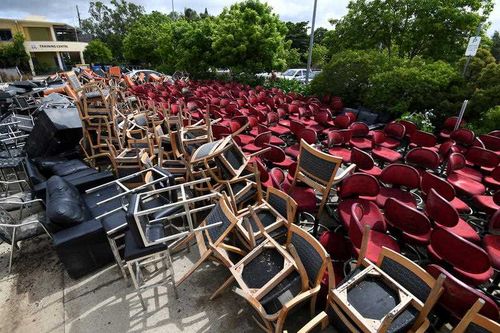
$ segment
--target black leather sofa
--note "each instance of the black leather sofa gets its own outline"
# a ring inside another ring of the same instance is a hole
[[[53,158],[35,159],[34,161],[29,158],[25,158],[24,165],[29,180],[32,185],[33,196],[39,198],[44,199],[46,193],[47,179],[54,175],[60,176],[81,191],[112,181],[114,177],[113,173],[109,171],[100,172],[90,167],[78,159],[68,160],[64,158],[55,157]]]
[[[72,183],[57,175],[51,177],[46,183],[46,226],[53,237],[53,244],[59,257],[70,277],[76,279],[114,262],[114,257],[107,237],[116,237],[116,235],[127,231],[126,209],[119,209],[114,212],[99,219],[95,219],[103,214],[125,206],[128,202],[128,197],[122,196],[100,205],[96,203],[121,193],[120,187],[113,184],[88,193],[79,191]],[[152,197],[147,202],[147,207],[155,207],[177,201],[176,191],[170,191],[166,193]],[[155,189],[166,187],[174,184],[174,176],[160,168],[155,168],[168,178],[154,185]],[[178,212],[183,206],[158,211],[153,218],[160,218]]]

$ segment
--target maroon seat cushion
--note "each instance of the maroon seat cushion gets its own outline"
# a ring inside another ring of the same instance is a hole
[[[327,150],[330,155],[341,157],[343,162],[346,163],[350,163],[351,159],[351,150],[341,147],[333,147]]]
[[[285,149],[285,153],[289,156],[293,157],[293,158],[297,159],[298,156],[300,151],[300,144],[295,144],[291,146],[290,146]]]
[[[483,241],[483,247],[486,251],[495,269],[500,270],[500,235],[493,235],[489,234],[484,236]]]
[[[372,151],[372,156],[375,156],[374,157],[390,163],[394,163],[402,158],[402,155],[396,151],[383,147],[374,147]]]
[[[486,190],[484,185],[471,179],[471,178],[452,172],[447,178],[448,182],[452,184],[456,190],[469,196],[479,195],[484,194]]]
[[[470,206],[459,198],[458,197],[454,197],[452,201],[450,201],[450,203],[460,214],[465,213],[470,213],[471,211],[471,210]]]
[[[454,170],[454,172],[460,175],[468,177],[478,182],[481,182],[483,177],[483,175],[480,171],[470,167],[464,167],[464,168],[456,170]]]
[[[375,263],[377,262],[381,251],[383,246],[399,253],[400,252],[400,248],[397,242],[393,238],[386,234],[378,231],[370,230],[368,243],[366,252],[365,257],[372,262]],[[359,249],[354,248],[356,254],[359,254]]]
[[[416,199],[410,192],[397,188],[381,187],[379,194],[376,198],[376,202],[379,207],[383,208],[387,199],[392,198],[396,199],[409,206],[413,208],[417,207]]]
[[[351,208],[354,203],[358,203],[362,206],[363,210],[363,215],[360,221],[362,225],[370,225],[371,229],[374,230],[384,232],[387,230],[385,220],[380,210],[374,202],[364,199],[359,198],[355,199],[345,199],[340,202],[338,206],[338,210],[341,221],[348,230],[351,218]]]
[[[480,244],[481,240],[476,230],[467,223],[467,222],[460,218],[457,224],[453,227],[449,227],[441,226],[443,228],[471,242],[476,244]]]
[[[477,195],[473,197],[473,199],[474,205],[480,209],[484,212],[490,215],[490,214],[494,214],[499,208],[500,210],[500,206],[496,204],[493,200],[493,196],[485,195]]]
[[[359,171],[360,171],[367,174],[371,175],[375,177],[379,177],[382,172],[382,169],[375,165],[372,168],[367,170],[363,169],[359,169]]]
[[[401,143],[399,140],[389,137],[386,137],[384,141],[384,142],[381,143],[381,146],[391,149],[397,148]]]
[[[362,137],[352,137],[350,141],[350,145],[362,150],[371,149],[372,145],[372,143],[370,139]]]

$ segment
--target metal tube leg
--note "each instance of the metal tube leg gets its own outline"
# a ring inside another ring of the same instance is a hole
[[[175,279],[175,275],[173,266],[173,262],[170,254],[170,250],[168,249],[166,253],[168,264],[169,268],[171,272],[171,277],[174,290],[175,297],[178,299],[179,298],[177,288]]]
[[[11,249],[9,261],[8,273],[10,274],[11,273],[11,269],[12,265],[13,257],[15,246],[15,240],[16,228],[14,228],[13,231],[11,243]]]
[[[145,311],[147,308],[147,307],[144,301],[138,284],[133,270],[132,265],[131,263],[127,263],[127,267],[128,267],[131,278],[137,294],[139,298],[143,308]]]
[[[128,286],[129,284],[129,283],[127,275],[125,268],[123,264],[123,261],[120,256],[115,240],[109,237],[108,236],[108,240],[110,244],[111,249],[116,261],[119,268],[127,284]]]

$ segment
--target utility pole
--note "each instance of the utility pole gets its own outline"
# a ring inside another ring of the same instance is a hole
[[[311,28],[310,41],[309,46],[308,57],[306,74],[305,83],[307,84],[309,81],[309,76],[311,68],[312,56],[312,51],[314,43],[314,38],[315,24],[317,5],[317,0],[314,0],[313,14]]]
[[[172,12],[173,15],[175,13],[174,6],[174,0],[171,0]]]
[[[78,18],[79,28],[81,28],[81,19],[79,9],[77,4],[76,6],[77,16]]]

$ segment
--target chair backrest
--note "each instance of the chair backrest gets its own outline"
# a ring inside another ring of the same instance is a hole
[[[215,140],[218,140],[231,135],[232,134],[231,129],[226,126],[218,124],[214,124],[210,127],[212,127],[212,134]]]
[[[437,193],[443,197],[448,201],[454,200],[456,194],[453,186],[444,179],[434,174],[427,172],[423,172],[421,176],[421,181],[420,188],[423,194],[427,196],[431,189],[435,190]]]
[[[269,131],[266,132],[258,134],[254,141],[254,145],[259,147],[263,147],[267,144],[269,144],[272,136],[272,133]]]
[[[423,236],[428,235],[431,230],[431,223],[426,215],[416,209],[404,204],[398,200],[393,198],[388,198],[385,203],[384,208],[384,216],[389,224],[407,234],[417,236]]]
[[[477,166],[489,168],[494,168],[499,165],[500,161],[500,157],[493,151],[483,148],[474,146],[469,148],[465,156],[466,161],[473,164]]]
[[[269,161],[275,163],[283,162],[286,158],[286,155],[283,149],[279,147],[269,144],[265,145],[265,148],[269,148],[271,149],[259,155],[261,159]]]
[[[340,199],[352,198],[353,197],[365,196],[372,197],[378,195],[380,191],[380,186],[377,180],[374,176],[362,173],[354,173],[343,180],[341,184],[340,189],[338,193]]]
[[[445,129],[449,131],[452,131],[454,128],[458,120],[458,117],[454,116],[455,117],[450,117],[445,120],[443,124],[443,129]],[[463,120],[461,123],[462,126],[463,122]]]
[[[412,137],[417,130],[417,125],[414,123],[410,121],[406,120],[399,120],[398,122],[404,126],[405,128],[407,138],[408,137],[412,138]]]
[[[500,332],[500,325],[498,321],[494,321],[478,313],[485,303],[483,299],[478,299],[471,308],[453,330],[452,333],[493,333]]]
[[[310,233],[296,225],[291,224],[286,245],[293,244],[308,276],[309,281],[309,285],[313,288],[321,283],[329,260],[328,254],[316,238],[313,237]]]
[[[420,183],[420,176],[417,170],[410,166],[402,164],[396,163],[387,166],[383,169],[378,179],[385,184],[389,184],[395,187],[400,187],[404,186],[408,189],[415,189],[419,187]]]
[[[348,145],[351,138],[352,132],[353,131],[349,130],[343,129],[345,130],[333,130],[329,132],[328,133],[328,145],[329,147],[341,145]]]
[[[301,130],[305,128],[305,126],[303,123],[295,121],[296,120],[290,120],[290,129],[293,134],[297,136],[298,136]]]
[[[425,212],[429,218],[430,218],[436,223],[442,226],[447,227],[453,227],[457,225],[459,221],[459,215],[456,209],[443,197],[435,190],[431,188],[427,195],[426,203],[425,208]]]
[[[351,123],[351,118],[347,115],[343,114],[345,115],[337,115],[334,119],[334,126],[340,129],[347,129]]]
[[[303,140],[300,141],[300,150],[298,158],[298,165],[295,177],[311,186],[309,179],[313,182],[318,183],[324,186],[331,186],[338,170],[343,160],[322,152],[316,149]]]
[[[297,204],[294,199],[284,192],[272,187],[268,187],[267,192],[266,201],[284,218],[291,223],[295,220],[295,217],[297,208]]]
[[[448,157],[448,161],[446,169],[447,174],[451,173],[453,171],[461,169],[465,167],[466,166],[466,162],[465,158],[462,154],[458,153],[453,153]]]
[[[450,133],[450,139],[451,139],[457,142],[457,143],[467,147],[471,146],[474,142],[475,136],[474,132],[468,129],[464,128],[460,128]]]
[[[384,127],[384,133],[388,136],[398,140],[402,140],[405,136],[406,132],[405,126],[403,124],[396,122],[391,122]]]
[[[315,130],[308,128],[304,128],[299,132],[298,137],[301,141],[303,140],[309,144],[315,144],[317,141],[317,133]]]
[[[228,205],[225,199],[221,198],[204,220],[207,227],[221,221],[222,225],[211,227],[206,230],[206,235],[210,243],[216,246],[222,242],[232,230],[236,226],[238,219],[234,214]]]
[[[352,130],[352,137],[365,137],[368,135],[369,131],[369,126],[362,122],[355,122],[351,124],[349,128]]]
[[[497,210],[490,218],[488,225],[488,230],[491,234],[500,235],[500,210]],[[500,190],[498,190],[494,195],[494,201],[495,203],[500,205]]]
[[[481,274],[489,271],[493,272],[488,255],[482,248],[447,230],[437,227],[433,229],[431,236],[431,244],[432,248],[437,255],[456,269],[475,274]]]
[[[351,162],[355,164],[359,169],[364,170],[369,170],[373,168],[375,164],[375,163],[371,155],[355,147],[351,147]]]
[[[431,133],[425,132],[420,130],[416,130],[412,136],[410,138],[410,143],[412,143],[420,147],[433,147],[437,144],[437,140],[436,136]]]
[[[434,170],[438,168],[441,162],[438,153],[430,149],[417,147],[413,149],[408,152],[405,158],[406,162],[415,166],[420,167],[427,169]]]
[[[131,195],[128,208],[127,207],[126,218],[127,224],[132,235],[137,245],[143,248],[147,242],[146,227],[148,222],[147,216],[144,215],[135,217],[135,213],[140,207],[140,198],[139,194],[135,193]]]
[[[380,268],[416,297],[423,303],[427,300],[433,287],[436,282],[436,279],[422,268],[404,256],[394,251],[384,247],[378,257],[377,264]]]
[[[359,251],[362,245],[364,229],[363,231],[363,225],[361,224],[361,220],[364,214],[362,205],[358,203],[354,203],[351,208],[350,220],[348,230],[348,234],[353,246]]]
[[[484,134],[479,136],[479,138],[484,145],[486,149],[488,149],[496,152],[500,150],[500,138],[489,134]]]
[[[446,278],[443,284],[444,291],[438,303],[442,307],[456,320],[460,320],[478,299],[483,299],[485,304],[479,313],[491,319],[495,320],[499,320],[499,309],[494,301],[483,293],[461,281],[445,269],[440,266],[435,264],[432,264],[426,267],[427,272],[435,278],[437,278],[440,274],[444,274]]]

